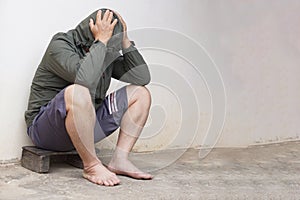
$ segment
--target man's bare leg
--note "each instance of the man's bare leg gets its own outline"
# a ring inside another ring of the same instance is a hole
[[[117,174],[129,176],[133,178],[140,179],[151,179],[154,177],[152,175],[141,171],[128,160],[129,153],[132,149],[138,138],[143,128],[148,117],[150,107],[151,103],[151,97],[149,91],[145,87],[130,85],[126,88],[128,100],[128,108],[122,118],[120,130],[116,147],[116,149],[110,162],[107,169],[109,169]]]
[[[101,162],[96,155],[94,143],[94,129],[96,120],[95,111],[91,99],[90,94],[88,89],[82,86],[78,85],[73,85],[66,88],[64,97],[66,104],[67,115],[65,123],[67,131],[73,143],[83,162],[84,166],[84,171],[83,176],[87,179],[94,183],[107,186],[112,186],[120,183],[120,181],[117,177],[115,173],[113,173],[103,166]]]

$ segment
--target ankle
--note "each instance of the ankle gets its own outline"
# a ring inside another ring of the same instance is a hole
[[[99,160],[95,160],[95,161],[88,163],[84,163],[84,170],[87,171],[91,169],[100,164],[102,165],[102,162]]]
[[[118,147],[115,149],[115,151],[113,155],[112,160],[128,160],[129,152],[125,151]]]

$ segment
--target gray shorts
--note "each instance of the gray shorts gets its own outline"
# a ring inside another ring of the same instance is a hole
[[[37,147],[49,150],[58,151],[68,151],[74,149],[74,147],[65,127],[66,109],[64,95],[65,90],[61,90],[46,106],[41,107],[38,115],[34,119],[33,123],[27,130],[28,134],[32,141]],[[112,133],[119,128],[122,118],[124,114],[128,107],[128,102],[127,98],[126,87],[122,87],[122,88],[108,95],[105,99],[101,105],[96,111],[96,115],[97,119],[94,132],[94,139],[95,143],[99,142],[99,141],[108,136]]]

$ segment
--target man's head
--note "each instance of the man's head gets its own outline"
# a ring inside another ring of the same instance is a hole
[[[75,35],[76,45],[81,45],[89,48],[92,44],[94,41],[94,37],[90,29],[89,24],[91,18],[95,23],[98,10],[96,10],[86,18],[78,24],[76,28],[75,29]],[[114,19],[118,19],[118,21],[114,28],[113,34],[112,38],[108,41],[107,46],[110,52],[111,51],[118,51],[121,49],[121,45],[123,37],[123,27],[118,17],[114,12],[112,22]],[[107,9],[103,8],[99,10],[103,11],[102,12],[102,17]]]

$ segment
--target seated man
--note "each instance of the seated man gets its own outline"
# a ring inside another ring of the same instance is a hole
[[[143,58],[128,38],[126,24],[118,13],[105,9],[99,9],[83,20],[76,28],[65,33],[57,33],[52,39],[37,69],[32,83],[28,106],[25,116],[28,134],[32,141],[37,147],[57,151],[68,151],[76,148],[84,164],[83,177],[94,183],[107,186],[111,186],[121,183],[116,174],[126,175],[138,179],[151,179],[152,175],[141,171],[128,160],[128,156],[140,134],[148,117],[151,100],[150,92],[143,86],[150,82],[150,75],[148,67]],[[96,155],[94,144],[111,134],[120,127],[116,148],[111,160],[106,169]],[[131,84],[105,96],[110,84],[111,77]],[[122,55],[118,52],[122,49]]]

